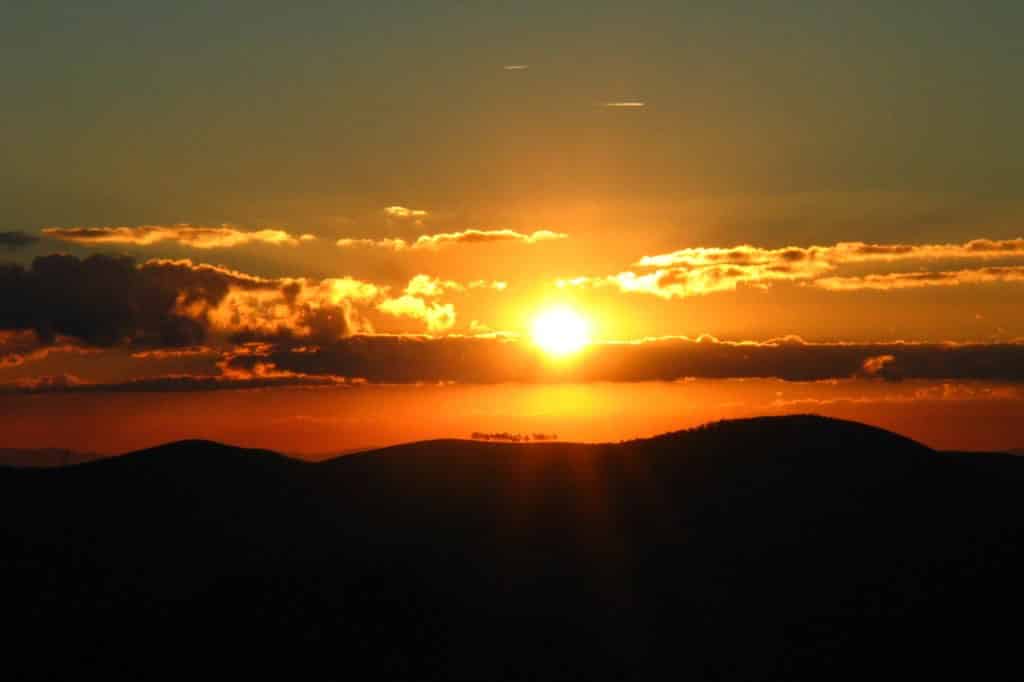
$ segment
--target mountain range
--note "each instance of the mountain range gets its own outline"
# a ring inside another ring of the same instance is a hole
[[[654,679],[667,675],[712,680],[853,678],[874,675],[982,674],[1015,661],[1024,559],[1024,460],[1009,455],[940,453],[893,433],[851,422],[806,415],[720,422],[648,439],[601,445],[434,440],[357,453],[315,463],[203,441],[184,441],[103,460],[52,469],[0,468],[0,596],[11,628],[5,638],[5,670],[14,678],[64,678],[96,674],[116,678],[259,674],[393,680]]]

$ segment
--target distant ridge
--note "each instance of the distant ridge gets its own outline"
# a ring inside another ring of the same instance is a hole
[[[6,639],[5,674],[15,679],[65,679],[91,673],[135,680],[170,671],[192,675],[196,660],[225,669],[290,676],[322,669],[377,680],[660,679],[668,669],[676,677],[725,680],[866,678],[882,667],[906,677],[950,673],[982,678],[985,665],[1016,665],[1016,631],[1003,625],[1024,610],[1024,507],[1024,459],[1001,454],[940,453],[889,431],[847,421],[801,415],[726,421],[646,439],[602,444],[546,442],[524,444],[448,439],[404,444],[313,463],[204,440],[185,440],[69,468],[0,470],[0,599],[18,626]]]
[[[848,446],[852,443],[861,443],[899,445],[924,451],[930,448],[909,438],[882,428],[858,422],[811,414],[795,414],[797,415],[765,416],[714,421],[691,428],[627,442],[632,443],[719,439],[751,446],[778,445],[790,441],[793,445],[804,448]]]
[[[634,445],[669,441],[698,443],[710,439],[725,439],[739,443],[749,438],[752,445],[767,440],[777,443],[790,439],[803,442],[817,436],[819,445],[826,444],[829,437],[840,436],[861,439],[889,439],[922,448],[926,447],[901,435],[870,425],[811,414],[757,417],[714,421],[690,428],[647,437],[611,443],[588,445]],[[66,449],[0,448],[0,466],[29,467],[54,467],[117,458],[193,459],[198,456],[213,457],[235,457],[242,456],[287,459],[308,462],[324,462],[356,454],[369,454],[429,443],[454,443],[473,442],[515,446],[521,443],[502,441],[484,441],[477,439],[441,438],[380,447],[359,447],[313,456],[287,454],[260,448],[245,448],[207,439],[183,439],[115,455],[84,453]],[[556,441],[536,441],[527,445],[550,444]],[[583,445],[569,441],[557,441],[564,445]],[[1024,454],[1023,450],[1007,451],[1016,454]]]
[[[284,455],[267,449],[243,448],[215,441],[202,439],[184,439],[127,453],[111,459],[123,461],[134,459],[176,459],[192,460],[202,457],[211,457],[231,459],[246,458],[273,459],[291,459]]]

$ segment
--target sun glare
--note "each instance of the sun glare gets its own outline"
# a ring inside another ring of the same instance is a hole
[[[532,338],[535,344],[548,354],[555,356],[563,356],[577,352],[590,343],[590,326],[588,321],[571,308],[564,306],[558,306],[543,311],[533,321],[531,332]]]

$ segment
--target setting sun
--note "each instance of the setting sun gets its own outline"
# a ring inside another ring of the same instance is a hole
[[[532,339],[536,345],[549,354],[556,356],[562,356],[577,352],[590,343],[590,325],[588,321],[571,308],[564,306],[558,306],[543,311],[533,321],[531,332]]]

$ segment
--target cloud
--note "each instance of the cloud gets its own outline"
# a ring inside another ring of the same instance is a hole
[[[96,351],[80,345],[71,337],[57,337],[51,345],[42,344],[36,334],[28,329],[18,331],[0,331],[0,369],[21,366],[27,363],[44,359],[53,354],[59,353],[85,355]]]
[[[449,329],[454,325],[456,317],[454,307],[451,303],[428,302],[418,296],[404,295],[397,298],[386,299],[377,305],[377,309],[385,313],[396,316],[403,316],[424,321],[429,331],[441,331]]]
[[[151,260],[139,265],[129,257],[95,255],[82,259],[67,254],[37,257],[28,268],[13,264],[0,265],[0,330],[31,330],[43,344],[52,344],[60,334],[92,346],[111,346],[124,343],[155,347],[185,347],[202,345],[210,334],[309,338],[326,341],[353,333],[372,331],[356,306],[369,304],[384,292],[374,284],[349,278],[310,279],[302,278],[266,279],[216,266],[193,263],[189,260]]]
[[[631,270],[604,277],[581,277],[557,280],[555,284],[558,288],[577,287],[613,287],[624,293],[644,293],[666,299],[687,297],[734,290],[741,284],[764,288],[775,282],[810,279],[815,276],[813,271],[786,266],[740,265],[717,265],[704,267],[659,269],[652,272],[637,274]]]
[[[340,239],[336,242],[337,246],[345,248],[358,247],[373,247],[387,249],[398,252],[410,250],[435,250],[443,246],[454,244],[471,244],[509,241],[529,244],[564,239],[569,235],[548,230],[538,230],[528,234],[507,229],[489,230],[470,229],[459,232],[441,233],[419,236],[413,243],[399,238],[391,238],[378,240],[370,239]]]
[[[410,279],[409,283],[405,289],[405,294],[412,296],[435,297],[439,296],[448,291],[453,290],[460,291],[465,288],[460,283],[450,280],[444,280],[424,274],[419,274]]]
[[[365,383],[405,384],[458,382],[467,384],[676,381],[692,379],[773,379],[791,382],[814,382],[853,379],[894,382],[937,381],[948,383],[985,382],[1011,386],[1024,386],[1024,344],[1008,343],[985,344],[853,343],[811,343],[795,337],[756,341],[729,342],[706,336],[695,339],[680,337],[646,339],[630,342],[593,344],[571,362],[553,364],[527,341],[509,335],[447,336],[358,334],[321,343],[285,338],[241,344],[220,353],[216,375],[208,371],[140,377],[113,383],[95,383],[73,375],[43,376],[3,385],[0,390],[20,392],[180,391],[281,386],[355,386]]]
[[[822,278],[814,282],[814,286],[832,291],[875,290],[883,291],[887,290],[930,287],[948,287],[969,284],[1024,282],[1024,266],[1006,266],[1004,267],[990,267],[952,271],[923,271],[877,274],[872,274],[863,276]]]
[[[500,280],[472,280],[466,286],[470,289],[492,289],[498,291],[505,291],[508,287],[508,283]]]
[[[518,71],[527,70],[530,66],[526,64],[510,64],[508,65],[504,65],[503,69],[509,71]]]
[[[865,374],[871,376],[878,376],[882,373],[886,366],[896,361],[895,355],[888,354],[870,357],[864,360],[862,364],[862,369]]]
[[[145,350],[132,353],[131,357],[135,359],[148,360],[165,360],[199,356],[213,356],[219,354],[216,350],[207,346],[192,346],[194,347],[176,348],[162,348]]]
[[[426,217],[428,215],[428,211],[420,209],[413,209],[396,205],[394,206],[389,206],[383,209],[384,213],[391,218],[402,219],[413,219],[419,222],[419,219]]]
[[[464,284],[456,281],[443,279],[424,274],[418,274],[410,279],[401,296],[383,299],[376,306],[378,311],[394,316],[407,317],[423,321],[430,332],[444,331],[452,328],[457,320],[453,304],[430,300],[452,292],[464,292],[471,289],[492,289],[499,292],[507,288],[507,282],[493,280],[475,280]]]
[[[170,241],[200,249],[228,248],[253,243],[262,243],[277,246],[295,246],[302,242],[314,240],[315,236],[310,234],[294,235],[279,229],[266,229],[254,231],[243,231],[230,226],[208,227],[185,225],[167,226],[103,227],[52,227],[41,230],[46,236],[82,245],[118,244],[140,246],[147,246],[166,241]]]
[[[336,241],[336,245],[343,248],[364,247],[374,247],[387,249],[395,251],[403,251],[411,247],[405,240],[399,238],[391,239],[392,238],[378,240],[363,238],[343,238]]]
[[[474,280],[464,284],[453,280],[444,280],[424,274],[419,274],[412,278],[403,292],[409,295],[426,297],[430,298],[439,296],[449,291],[462,292],[468,289],[492,289],[496,291],[502,291],[508,288],[507,282],[496,280]]]
[[[237,390],[288,387],[341,387],[354,385],[345,379],[326,376],[309,376],[293,375],[230,377],[215,375],[193,375],[183,374],[146,377],[118,382],[89,382],[71,374],[61,374],[19,380],[7,383],[0,383],[0,393],[36,394],[45,393],[171,393],[222,390]]]
[[[38,237],[26,233],[22,231],[6,231],[0,233],[0,247],[8,251],[15,251],[29,246],[39,241]]]
[[[806,247],[790,246],[774,249],[766,249],[748,245],[741,245],[729,248],[703,247],[682,249],[670,253],[643,257],[635,265],[652,267],[683,266],[694,267],[725,264],[744,265],[774,265],[816,263],[827,269],[849,264],[905,261],[1024,258],[1024,238],[1004,240],[978,239],[958,244],[871,244],[860,242],[842,242],[829,246],[814,246]]]
[[[742,245],[727,248],[697,247],[641,258],[634,265],[637,269],[604,276],[584,276],[556,280],[557,287],[611,287],[625,293],[644,293],[666,299],[689,297],[734,290],[740,286],[767,288],[779,283],[807,284],[831,291],[862,289],[895,289],[930,286],[955,286],[959,284],[1020,281],[1024,278],[1018,266],[991,267],[957,270],[928,270],[848,276],[834,276],[836,269],[853,266],[868,267],[886,264],[975,260],[1008,260],[1024,258],[1024,238],[1003,240],[978,239],[959,244],[870,244],[859,242],[843,242],[828,246],[793,246],[771,249]]]
[[[231,365],[245,368],[260,363],[301,374],[356,378],[379,383],[454,382],[473,383],[535,382],[595,382],[673,381],[687,378],[726,379],[774,378],[789,381],[817,381],[863,377],[894,381],[907,379],[1024,382],[1024,344],[809,343],[795,337],[758,342],[724,342],[711,337],[647,339],[635,342],[593,344],[573,364],[554,366],[529,343],[510,336],[419,336],[357,335],[312,349],[304,347],[300,353],[283,344],[263,349],[259,355],[233,357]]]
[[[74,374],[61,374],[19,379],[12,383],[0,385],[0,391],[5,392],[44,393],[55,392],[69,392],[86,384]]]
[[[646,102],[640,101],[617,101],[613,102],[606,102],[603,106],[614,108],[641,108],[646,106]]]

